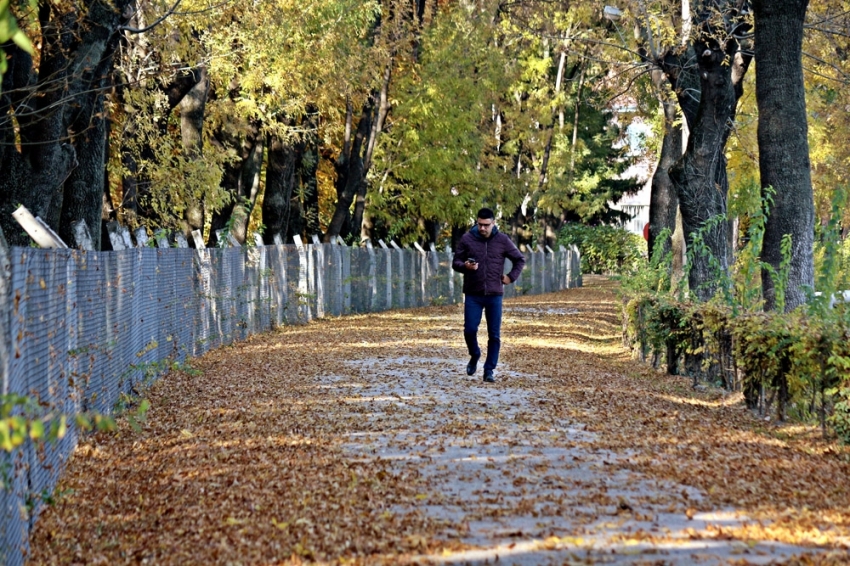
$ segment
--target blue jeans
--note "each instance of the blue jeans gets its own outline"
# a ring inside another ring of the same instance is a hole
[[[501,342],[500,335],[502,312],[502,295],[488,295],[484,296],[466,295],[464,305],[464,336],[468,349],[469,355],[476,358],[480,357],[481,353],[477,337],[477,333],[483,313],[486,318],[488,336],[487,355],[484,366],[484,370],[493,370],[497,366]]]

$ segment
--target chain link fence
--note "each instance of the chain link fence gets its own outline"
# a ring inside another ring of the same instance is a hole
[[[112,252],[7,248],[0,241],[0,374],[4,394],[21,394],[37,400],[41,411],[69,415],[90,411],[109,415],[139,392],[141,388],[172,365],[215,348],[282,325],[303,323],[322,317],[461,302],[462,276],[451,269],[452,253],[383,247],[354,248],[336,244],[288,245],[219,249],[157,248],[145,247]],[[10,453],[0,449],[0,564],[16,566],[25,562],[29,535],[41,505],[51,500],[61,471],[76,445],[79,433],[70,419],[66,436],[54,443],[26,443]],[[526,253],[527,267],[514,285],[506,287],[506,297],[549,292],[581,285],[578,249]]]

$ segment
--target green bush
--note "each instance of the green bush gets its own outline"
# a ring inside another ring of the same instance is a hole
[[[646,244],[643,238],[624,229],[605,225],[595,226],[590,226],[574,223],[567,223],[559,232],[558,243],[566,246],[575,245],[579,248],[581,255],[581,267],[582,273],[606,274],[617,274],[634,269],[641,263],[646,263]]]

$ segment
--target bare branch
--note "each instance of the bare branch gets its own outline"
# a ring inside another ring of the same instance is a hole
[[[144,33],[152,29],[161,23],[167,18],[171,15],[174,14],[176,9],[182,0],[176,0],[174,5],[164,14],[150,25],[140,29],[127,26],[122,26],[118,29],[121,31],[126,31],[130,33],[139,34]]]

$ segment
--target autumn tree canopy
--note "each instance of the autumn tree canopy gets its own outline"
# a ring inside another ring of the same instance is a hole
[[[766,238],[765,258],[774,263],[785,227],[795,225],[800,206],[790,206],[790,219],[781,220],[785,193],[776,178],[787,178],[768,157],[787,136],[768,133],[764,115],[770,93],[792,91],[758,86],[763,78],[795,82],[796,117],[779,118],[779,124],[797,124],[812,150],[798,149],[794,170],[809,169],[811,213],[824,219],[835,188],[847,182],[847,146],[828,134],[846,123],[847,11],[833,2],[795,3],[793,10],[736,0],[622,2],[608,6],[534,0],[505,3],[494,0],[325,0],[318,2],[213,3],[197,0],[137,4],[130,0],[90,1],[79,6],[47,0],[41,3],[12,2],[0,13],[3,81],[0,122],[0,222],[11,243],[25,245],[29,241],[8,214],[23,203],[73,244],[70,223],[84,219],[96,242],[104,221],[189,233],[198,229],[212,246],[225,231],[244,242],[249,231],[260,231],[267,242],[318,235],[330,241],[339,235],[351,243],[392,238],[400,242],[441,243],[468,225],[472,211],[485,204],[498,209],[503,227],[522,245],[551,244],[564,222],[602,223],[619,219],[610,205],[645,181],[623,173],[639,158],[653,162],[650,241],[674,224],[677,209],[681,210],[686,239],[706,252],[693,255],[689,283],[703,300],[717,292],[717,272],[727,270],[735,250],[734,230],[739,188],[760,179],[777,190],[776,235]],[[655,128],[637,154],[625,141],[627,126],[637,119]],[[799,31],[800,50],[769,42],[786,23]],[[793,233],[795,263],[806,254],[814,222]],[[758,76],[759,56],[765,69],[777,67]]]

